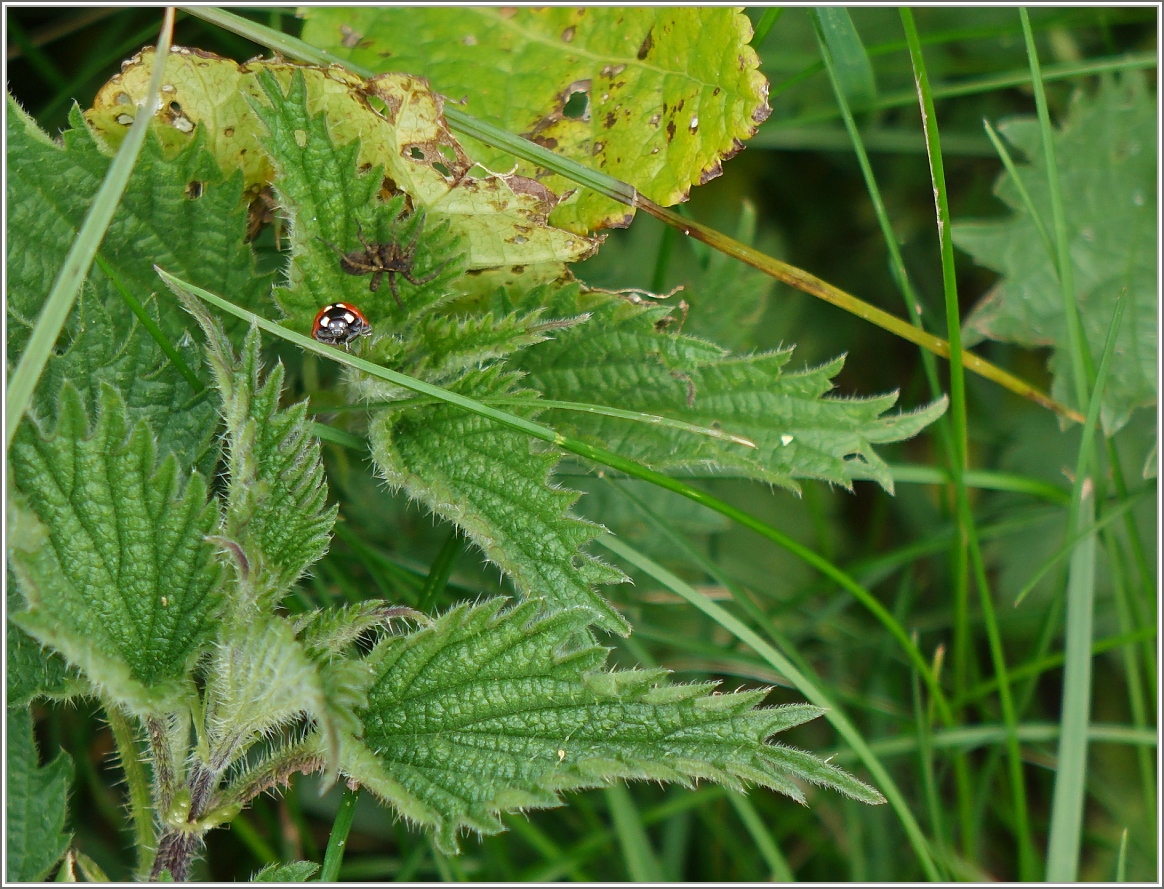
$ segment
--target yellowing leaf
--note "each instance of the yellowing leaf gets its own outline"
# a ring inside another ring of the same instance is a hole
[[[628,182],[657,203],[668,205],[684,200],[691,185],[700,184],[720,174],[722,161],[736,153],[768,114],[766,81],[759,71],[759,59],[749,45],[751,25],[739,9],[687,7],[631,8],[455,8],[314,7],[306,11],[303,40],[376,71],[405,71],[426,77],[440,93],[465,102],[469,113]],[[555,209],[553,223],[580,232],[630,223],[629,208],[585,190]],[[519,164],[518,169],[562,194],[574,186],[557,175],[542,177],[532,165]],[[504,170],[514,162],[508,154],[482,147],[479,159],[493,167]]]
[[[593,254],[598,241],[549,226],[547,218],[559,201],[556,195],[538,181],[517,175],[491,173],[473,161],[449,131],[442,113],[442,102],[419,77],[385,75],[366,81],[337,66],[323,68],[271,61],[256,61],[243,65],[200,51],[177,47],[167,59],[158,131],[165,145],[182,146],[201,128],[208,148],[225,171],[242,170],[248,195],[255,197],[273,180],[275,171],[263,144],[267,134],[253,106],[269,102],[257,79],[260,73],[269,70],[286,93],[295,70],[303,73],[308,115],[326,114],[333,142],[342,145],[359,139],[359,169],[383,168],[383,192],[388,195],[404,192],[438,219],[449,219],[452,231],[468,246],[468,269],[578,261]],[[109,144],[119,144],[145,94],[154,62],[154,50],[145,50],[133,59],[100,90],[86,119]]]

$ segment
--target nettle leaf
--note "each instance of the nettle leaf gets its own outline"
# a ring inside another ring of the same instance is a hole
[[[50,433],[29,422],[20,426],[10,452],[12,478],[28,509],[20,521],[43,524],[42,533],[24,535],[12,552],[12,564],[29,609],[12,616],[19,626],[39,641],[56,649],[106,695],[135,713],[151,712],[186,695],[193,665],[210,643],[220,598],[213,548],[204,538],[218,527],[218,514],[201,477],[195,473],[181,486],[177,462],[171,455],[155,467],[155,445],[144,421],[128,429],[124,403],[112,387],[103,386],[98,417],[93,429],[76,389],[67,384],[62,391],[56,427]]]
[[[684,200],[691,185],[703,183],[720,174],[722,161],[736,153],[768,115],[766,79],[759,73],[759,59],[749,45],[752,33],[748,19],[737,8],[624,8],[427,8],[307,8],[302,40],[376,71],[392,70],[425,76],[441,94],[466,102],[469,113],[634,185],[642,194],[666,206]],[[630,222],[632,210],[592,191],[581,191],[554,211],[552,222],[577,233]],[[575,187],[570,181],[520,162],[517,168],[562,195]],[[494,170],[510,168],[512,156],[473,142],[473,154]]]
[[[229,492],[223,532],[244,552],[246,581],[259,598],[268,597],[268,605],[278,601],[312,564],[325,555],[339,505],[327,506],[328,489],[317,440],[311,433],[306,400],[281,410],[279,403],[284,377],[282,364],[278,362],[263,382],[259,332],[255,327],[249,332],[240,358],[236,358],[228,338],[197,301],[179,294],[179,298],[201,324],[207,339],[207,356],[220,392],[228,446]]]
[[[600,404],[688,422],[723,434],[715,437],[668,426],[574,411],[549,410],[542,419],[563,433],[604,443],[606,447],[661,470],[682,470],[741,475],[797,489],[795,478],[820,478],[849,488],[853,478],[871,478],[892,492],[892,478],[873,445],[910,438],[939,416],[945,408],[944,399],[913,413],[882,417],[897,399],[895,394],[866,399],[826,398],[843,359],[795,373],[785,373],[791,350],[735,358],[708,342],[666,331],[671,308],[643,305],[600,293],[580,296],[575,288],[564,288],[546,310],[557,316],[589,311],[588,322],[557,332],[553,339],[523,351],[514,363],[528,374],[523,381],[551,400]]]
[[[758,708],[767,690],[717,694],[714,683],[668,685],[663,670],[607,671],[605,648],[575,642],[592,617],[582,608],[543,614],[537,601],[506,609],[504,601],[495,599],[474,606],[460,605],[436,620],[433,626],[402,637],[385,638],[368,658],[376,677],[368,693],[364,739],[345,745],[344,772],[398,808],[405,817],[434,828],[440,849],[455,852],[461,827],[487,834],[502,831],[500,813],[560,804],[559,792],[605,785],[619,779],[674,781],[688,786],[703,778],[737,788],[753,782],[804,801],[796,780],[826,785],[865,802],[882,802],[880,794],[839,769],[798,750],[767,743],[771,735],[815,718],[823,711],[811,705]]]
[[[624,618],[592,587],[623,581],[621,572],[580,551],[601,529],[569,512],[579,492],[554,487],[547,479],[559,455],[537,449],[527,435],[504,428],[490,420],[450,406],[436,405],[397,411],[381,410],[373,416],[367,431],[378,475],[462,529],[491,562],[501,567],[524,597],[544,598],[556,607],[582,606],[590,611],[595,622],[608,631],[625,634],[630,630]],[[468,375],[453,386],[453,390],[480,400],[514,395],[513,376],[495,371]],[[511,413],[529,416],[530,408],[506,406]]]
[[[251,877],[250,882],[309,882],[320,868],[320,864],[310,861],[297,861],[281,864],[269,864]]]
[[[257,306],[270,290],[270,276],[256,276],[250,251],[243,243],[246,221],[238,178],[227,182],[197,140],[171,159],[164,158],[159,143],[152,136],[146,140],[123,199],[99,251],[123,284],[145,307],[191,368],[198,368],[196,352],[184,336],[187,319],[172,303],[155,304],[150,298],[158,283],[151,265],[158,262],[250,306]],[[144,418],[156,435],[159,454],[174,453],[183,467],[198,461],[204,470],[213,461],[214,407],[207,401],[196,401],[197,392],[132,315],[113,283],[96,264],[89,276],[60,345],[63,353],[50,360],[37,393],[36,405],[43,416],[51,416],[61,387],[68,380],[79,389],[89,413],[95,412],[102,384],[114,385],[126,402],[130,424]],[[9,98],[7,192],[9,209],[8,276],[9,362],[16,361],[111,161],[75,109],[61,145],[54,142]]]
[[[1101,406],[1101,421],[1109,436],[1122,427],[1136,407],[1155,405],[1158,349],[1157,112],[1156,102],[1137,73],[1102,80],[1095,95],[1078,92],[1054,140],[1070,246],[1077,303],[1087,344],[1098,363],[1119,297],[1127,301]],[[1075,391],[1056,265],[1008,174],[1001,174],[994,191],[1014,212],[1005,220],[962,222],[952,229],[956,245],[1004,277],[966,319],[967,335],[972,340],[985,337],[1032,346],[1051,346],[1052,393],[1057,399],[1073,404]],[[1029,160],[1017,170],[1048,232],[1053,232],[1048,185],[1038,119],[1023,116],[1004,121],[998,128]]]
[[[45,766],[40,766],[33,730],[33,721],[28,708],[8,706],[6,717],[6,829],[5,882],[30,882],[44,880],[67,849],[71,836],[65,830],[67,795],[72,779],[73,766],[70,756],[62,750],[52,762]]]
[[[243,65],[197,50],[178,48],[166,60],[167,101],[157,114],[168,139],[180,145],[204,131],[206,143],[224,170],[242,169],[248,193],[257,193],[270,184],[289,157],[267,156],[273,142],[255,112],[274,102],[276,114],[287,114],[281,100],[290,88],[298,105],[306,95],[307,109],[296,112],[305,121],[325,111],[333,140],[339,145],[354,145],[360,171],[378,170],[370,184],[390,195],[404,192],[439,221],[449,220],[451,233],[467,243],[469,268],[484,269],[500,266],[546,264],[555,269],[591,255],[598,245],[594,240],[549,226],[545,220],[559,199],[538,181],[522,176],[492,173],[472,162],[448,129],[442,114],[442,101],[418,78],[390,74],[366,81],[335,66],[324,69],[262,59]],[[128,62],[98,94],[87,120],[114,145],[119,143],[132,120],[125,112],[126,102],[143,102],[156,52],[148,47]],[[354,224],[348,230],[311,232],[332,239],[342,234],[344,247],[358,249]],[[348,207],[336,202],[321,223],[341,218]],[[272,76],[280,88],[259,85],[261,76]],[[302,126],[291,131],[293,138],[306,138],[308,130]]]
[[[256,275],[252,253],[244,242],[247,223],[240,178],[225,179],[199,137],[191,138],[180,152],[168,158],[154,133],[145,142],[130,181],[102,243],[101,253],[125,284],[142,302],[158,287],[153,265],[158,264],[188,281],[213,292],[228,293],[239,303],[252,308],[263,304],[270,289],[271,275]],[[111,163],[111,152],[93,137],[76,107],[70,116],[71,128],[62,134],[63,146],[50,141],[9,97],[8,151],[9,205],[15,215],[9,218],[9,232],[27,239],[27,248],[18,252],[9,247],[10,289],[16,283],[22,291],[18,316],[25,324],[33,321]],[[175,338],[185,329],[186,318],[175,308],[162,312],[163,328]],[[95,282],[101,273],[95,268],[89,279]]]
[[[61,657],[58,653],[46,648],[22,630],[10,619],[6,619],[6,700],[9,707],[22,707],[39,698],[63,700],[86,693],[86,685]],[[35,535],[43,535],[44,529],[35,519],[30,523],[23,521],[19,510],[9,514],[6,531],[11,549],[27,548],[27,544],[17,543],[17,539],[30,530]],[[6,615],[12,615],[25,607],[15,579],[9,568],[6,595]]]

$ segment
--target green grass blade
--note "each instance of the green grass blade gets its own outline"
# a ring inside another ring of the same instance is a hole
[[[787,861],[751,803],[744,795],[730,790],[726,796],[740,818],[756,847],[763,857],[770,871],[770,882],[794,882],[795,878]]]
[[[360,790],[345,789],[334,819],[321,870],[317,881],[323,883],[335,882],[338,877]]]
[[[1104,514],[1103,518],[1086,530],[1075,529],[1075,533],[1064,542],[1036,572],[1015,597],[1014,604],[1017,608],[1049,571],[1057,565],[1059,561],[1071,553],[1075,545],[1088,535],[1099,531],[1134,507],[1147,492],[1145,491],[1128,498],[1114,509]]]
[[[1056,263],[1063,302],[1071,361],[1073,389],[1079,408],[1088,403],[1087,393],[1090,361],[1074,294],[1074,269],[1070,254],[1070,242],[1064,210],[1061,183],[1058,169],[1052,129],[1038,54],[1026,9],[1019,7],[1043,145],[1057,258]]]
[[[848,12],[844,7],[824,6],[809,11],[814,19],[822,42],[827,46],[834,70],[834,75],[847,102],[857,111],[862,111],[875,101],[877,92],[874,72],[866,50]]]
[[[785,7],[766,7],[760,19],[755,25],[752,39],[749,44],[754,48],[758,48],[763,42],[772,28],[776,23],[785,11]]]
[[[818,686],[801,673],[790,661],[735,617],[666,569],[616,538],[608,535],[597,539],[599,543],[683,598],[753,650],[778,671],[812,703],[827,709],[826,718],[850,746],[869,772],[873,780],[899,818],[917,858],[929,880],[938,881],[939,875],[930,853],[928,841],[916,821],[907,802],[892,778],[852,723],[840,711]]]
[[[958,749],[969,750],[995,747],[1005,740],[1008,729],[1002,723],[940,730],[932,735],[930,742],[934,749]],[[1105,743],[1147,748],[1155,748],[1158,744],[1158,735],[1155,729],[1141,729],[1133,726],[1102,724],[1091,724],[1087,730],[1088,743]],[[910,734],[870,742],[869,747],[878,757],[885,758],[916,754],[918,747],[918,739]],[[1029,744],[1044,744],[1055,741],[1061,737],[1060,725],[1051,723],[1027,723],[1019,727],[1019,740]],[[859,758],[852,750],[840,749],[825,753],[838,763],[851,763]]]
[[[1110,326],[1094,389],[1091,396],[1076,469],[1077,523],[1068,530],[1087,532],[1087,536],[1074,546],[1069,568],[1063,699],[1058,764],[1053,792],[1048,844],[1046,880],[1053,882],[1075,881],[1078,873],[1087,767],[1087,728],[1090,720],[1092,627],[1095,590],[1095,562],[1097,543],[1094,489],[1087,474],[1092,462],[1092,446],[1099,414],[1101,398],[1125,305],[1122,298],[1118,303]]]
[[[46,301],[15,371],[10,379],[6,395],[6,450],[10,445],[76,297],[87,275],[127,185],[157,106],[165,68],[158,66],[152,75],[145,103],[137,112],[135,120],[109,168]],[[173,27],[174,13],[172,6],[166,10],[156,50],[159,57],[168,56]]]
[[[1127,851],[1129,832],[1127,828],[1124,828],[1121,835],[1114,877],[1115,882],[1126,882]]]
[[[664,881],[662,868],[652,848],[633,798],[625,785],[616,784],[604,789],[616,833],[630,879],[635,882],[660,883]]]
[[[955,692],[962,694],[968,685],[972,657],[968,608],[969,568],[973,568],[1005,720],[1009,728],[1007,748],[1021,879],[1035,878],[1035,856],[1029,822],[1021,755],[1016,733],[1017,722],[1001,639],[963,475],[968,463],[968,430],[965,382],[961,343],[961,322],[951,228],[952,223],[935,103],[919,38],[911,10],[902,7],[899,12],[907,40],[927,146],[936,209],[948,338],[951,348],[950,376],[951,472],[954,482],[959,541],[953,552],[955,587],[954,641],[952,654]],[[976,843],[975,831],[969,816],[968,797],[959,796],[963,854],[970,858]]]
[[[1096,537],[1091,535],[1077,545],[1071,559],[1067,596],[1066,656],[1060,738],[1048,841],[1046,880],[1050,882],[1073,882],[1077,879],[1081,839],[1086,778],[1087,738],[1091,692],[1090,658],[1092,613],[1095,590],[1095,567]],[[1094,516],[1094,501],[1089,495],[1079,511],[1080,523],[1086,528]]]

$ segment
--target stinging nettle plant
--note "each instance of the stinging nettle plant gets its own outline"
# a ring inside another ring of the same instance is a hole
[[[789,373],[790,350],[740,356],[685,333],[671,304],[581,288],[566,266],[599,250],[595,229],[622,220],[626,209],[455,138],[442,118],[442,99],[419,77],[390,73],[368,80],[341,69],[263,60],[242,65],[195,50],[177,49],[166,58],[161,107],[124,196],[10,451],[9,567],[20,597],[9,600],[10,702],[22,714],[34,698],[97,700],[113,725],[130,788],[141,876],[187,878],[208,830],[231,821],[250,801],[306,772],[366,788],[405,819],[430,829],[441,851],[457,852],[459,832],[499,832],[502,813],[561,804],[561,792],[627,779],[767,786],[803,803],[805,781],[877,804],[879,792],[815,756],[770,740],[823,712],[807,703],[765,708],[766,688],[721,694],[712,683],[672,684],[661,669],[609,669],[603,637],[633,629],[601,588],[627,578],[586,549],[605,530],[571,513],[578,495],[554,474],[569,444],[606,449],[657,472],[747,477],[796,490],[796,478],[892,483],[874,445],[912,437],[943,411],[943,401],[911,414],[885,415],[897,396],[859,400],[827,397],[841,360]],[[565,111],[573,91],[526,96],[535,118],[500,122],[634,183],[647,195],[671,204],[715,171],[767,113],[744,17],[734,10],[626,10],[619,45],[602,47],[627,64],[554,74],[588,86],[589,109],[575,118]],[[324,555],[343,503],[330,503],[319,435],[363,447],[380,479],[455,528],[504,574],[509,591],[431,614],[366,593],[358,601],[305,608],[291,593]],[[18,361],[49,287],[148,85],[156,54],[147,50],[128,62],[56,143],[9,97],[9,362]],[[342,302],[361,308],[373,332],[345,349],[306,345],[343,362],[333,393],[314,393],[340,432],[313,424],[306,401],[287,404],[284,365],[261,361],[259,327],[213,311],[225,298],[240,317],[276,317],[287,338],[308,336],[321,305]],[[606,12],[553,9],[539,15],[541,26],[597,50]],[[23,854],[23,878],[43,878],[66,848],[59,818]],[[378,289],[341,255],[391,244],[394,276]],[[250,241],[271,220],[287,244],[277,271],[259,271]],[[394,31],[380,11],[361,9],[359,52],[377,54]],[[312,10],[304,39],[340,51],[337,11]],[[666,41],[700,33],[699,71],[662,71],[675,58]],[[26,730],[16,751],[31,778],[9,790],[34,800],[36,754]],[[721,96],[703,106],[700,79],[719,71]],[[532,437],[534,426],[553,428],[559,438]],[[431,9],[425,28],[447,27]],[[715,67],[715,54],[742,64]]]

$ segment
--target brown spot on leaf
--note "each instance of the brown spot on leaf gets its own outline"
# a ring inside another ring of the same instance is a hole
[[[223,130],[224,137],[228,138],[233,137],[235,131],[233,127],[228,127]]]
[[[673,140],[676,130],[675,124],[673,119],[670,119],[666,126],[667,141],[670,142]]]
[[[625,64],[612,65],[608,64],[600,71],[601,75],[608,78],[612,78],[618,75],[626,68]]]
[[[546,148],[552,150],[558,146],[558,141],[556,138],[538,135],[531,140],[537,144],[541,145]]]
[[[612,112],[608,112],[604,120],[604,127],[609,129],[615,125],[616,121],[616,115]]]
[[[705,184],[712,179],[722,175],[722,168],[721,163],[717,162],[701,172],[699,180],[700,185]]]
[[[354,31],[349,25],[345,24],[340,26],[341,40],[341,44],[346,48],[355,48],[363,38],[363,33]]]
[[[498,14],[505,19],[511,19],[517,14],[518,10],[516,7],[502,7],[498,9]]]
[[[561,37],[562,41],[567,43],[571,42],[574,38],[576,30],[575,26],[568,27],[562,32]]]
[[[636,54],[637,59],[641,61],[645,59],[651,50],[653,43],[653,28],[647,31],[647,33]]]
[[[526,268],[522,265],[513,265],[510,270],[512,274],[517,275],[523,274]]]

